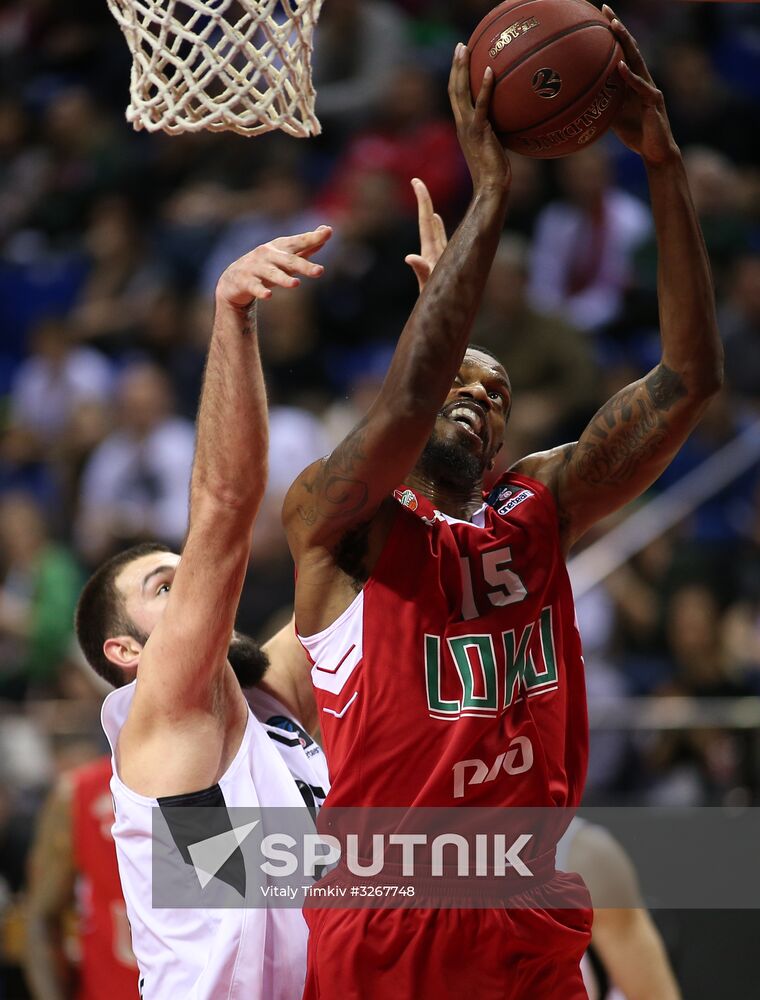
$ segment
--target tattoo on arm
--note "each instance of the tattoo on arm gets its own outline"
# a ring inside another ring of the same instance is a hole
[[[652,402],[656,410],[663,412],[669,411],[676,402],[687,395],[687,390],[680,375],[661,363],[645,380],[645,384]]]
[[[312,500],[299,506],[298,513],[304,523],[311,527],[319,517],[329,518],[348,517],[360,511],[366,503],[369,492],[368,483],[357,477],[357,468],[365,462],[364,446],[366,418],[357,427],[323,462],[311,479],[303,481],[302,485]]]
[[[678,401],[687,395],[687,391],[679,375],[661,364],[647,378],[642,385],[628,387],[609,400],[596,414],[576,449],[576,475],[592,486],[620,485],[628,481],[641,469],[641,465],[651,459],[669,445],[669,423],[666,415]]]

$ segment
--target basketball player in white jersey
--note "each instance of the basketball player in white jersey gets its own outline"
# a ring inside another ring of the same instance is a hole
[[[156,805],[297,806],[319,804],[326,793],[326,769],[320,751],[303,730],[301,685],[309,681],[295,637],[285,629],[264,650],[232,629],[248,560],[253,526],[266,483],[268,442],[266,400],[258,349],[255,303],[270,298],[273,288],[294,289],[302,277],[317,278],[323,270],[309,259],[331,236],[329,227],[278,239],[247,254],[228,268],[217,285],[215,317],[197,423],[197,441],[190,491],[190,527],[181,558],[160,546],[145,545],[115,557],[97,571],[83,590],[77,610],[77,637],[92,667],[116,687],[103,703],[102,722],[112,748],[114,837],[143,1000],[300,1000],[305,974],[306,926],[298,909],[152,909],[152,814]],[[253,715],[241,688],[257,684],[249,696],[264,725]]]
[[[637,877],[631,861],[617,840],[604,828],[575,817],[557,845],[556,865],[559,870],[579,873],[588,887],[594,909],[591,946],[584,956],[581,967],[589,1000],[680,1000],[680,993],[661,938],[641,898]]]

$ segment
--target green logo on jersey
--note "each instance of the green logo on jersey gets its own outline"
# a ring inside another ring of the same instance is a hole
[[[527,625],[518,640],[514,629],[502,632],[503,664],[499,670],[492,636],[488,634],[461,636],[447,640],[461,693],[460,699],[443,699],[442,692],[441,638],[433,635],[425,635],[425,667],[429,712],[432,717],[451,719],[466,715],[496,717],[499,713],[499,679],[503,677],[501,710],[508,708],[523,694],[528,697],[556,688],[558,677],[553,634],[552,607],[543,608],[538,620]],[[539,630],[538,648],[530,643],[537,625]]]

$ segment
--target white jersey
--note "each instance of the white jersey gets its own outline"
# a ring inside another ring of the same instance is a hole
[[[102,724],[112,749],[112,777],[110,785],[114,803],[115,822],[112,829],[135,955],[140,969],[140,994],[143,1000],[300,1000],[305,979],[307,928],[300,909],[222,909],[152,908],[152,816],[159,800],[137,794],[120,781],[114,752],[134,694],[136,681],[109,694],[102,707]],[[288,806],[321,805],[328,788],[326,761],[320,749],[278,701],[263,691],[248,692],[252,707],[241,743],[233,761],[211,791],[225,807]]]

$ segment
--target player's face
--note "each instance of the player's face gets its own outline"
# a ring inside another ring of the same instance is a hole
[[[436,439],[466,449],[477,461],[481,472],[491,467],[494,459],[502,445],[511,406],[511,389],[505,368],[488,355],[476,350],[468,350],[449,394],[438,416],[434,431]]]
[[[180,561],[180,556],[169,552],[156,552],[136,559],[125,567],[116,579],[116,585],[124,597],[125,610],[141,645],[145,643],[165,611],[175,574]],[[242,687],[254,686],[261,680],[268,666],[268,658],[256,641],[241,633],[233,632],[228,651],[228,658]]]
[[[164,612],[175,573],[180,561],[180,556],[170,552],[156,552],[140,557],[127,564],[116,579],[116,586],[123,596],[125,608],[128,617],[138,632],[146,637],[150,635]]]

